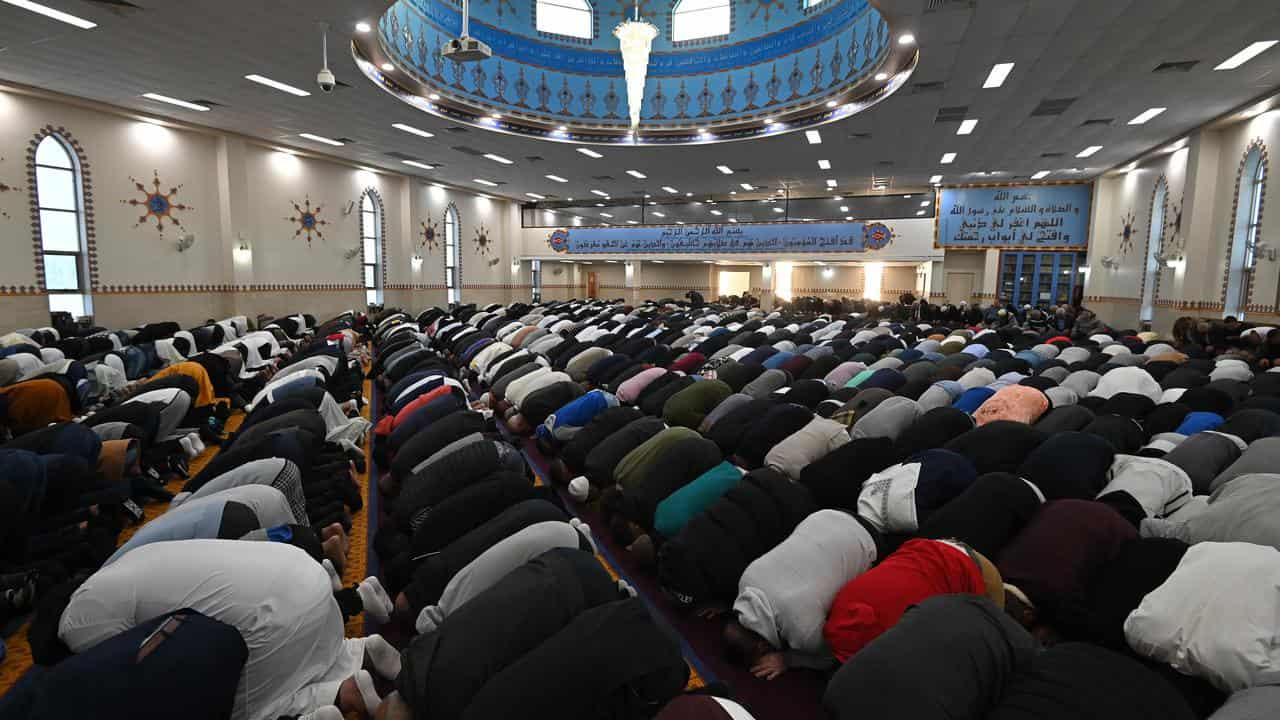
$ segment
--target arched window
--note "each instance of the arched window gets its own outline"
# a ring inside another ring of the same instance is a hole
[[[536,27],[539,32],[580,38],[589,40],[593,38],[594,32],[592,13],[592,8],[587,0],[536,0]]]
[[[1141,311],[1141,320],[1152,320],[1161,264],[1159,257],[1162,248],[1165,212],[1168,190],[1167,181],[1162,177],[1158,181],[1153,195],[1145,259]]]
[[[1224,315],[1242,318],[1249,303],[1255,266],[1255,250],[1260,237],[1261,213],[1267,166],[1261,145],[1254,145],[1246,156],[1239,181],[1237,215],[1235,219]]]
[[[460,302],[461,279],[460,230],[459,216],[455,206],[451,205],[446,210],[444,220],[445,242],[445,277],[449,304],[455,304]]]
[[[65,311],[76,317],[92,314],[92,308],[87,279],[83,185],[78,159],[63,138],[51,133],[40,142],[35,152],[36,192],[45,287],[48,292],[50,312]]]
[[[671,42],[680,42],[729,35],[731,30],[732,4],[731,0],[679,0],[672,9]]]
[[[381,270],[381,251],[382,225],[383,220],[380,205],[376,200],[373,190],[368,190],[363,195],[361,201],[361,215],[360,230],[362,249],[362,274],[367,305],[381,305],[383,301],[383,280]]]

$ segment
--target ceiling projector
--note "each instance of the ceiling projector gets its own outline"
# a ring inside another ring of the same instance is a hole
[[[452,39],[444,44],[441,50],[441,55],[445,58],[457,62],[469,62],[485,60],[492,57],[492,50],[484,43],[474,38],[464,36],[460,38]]]

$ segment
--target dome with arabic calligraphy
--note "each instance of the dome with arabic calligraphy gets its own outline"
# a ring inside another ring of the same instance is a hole
[[[463,23],[461,0],[396,0],[381,18],[376,33],[356,39],[351,48],[357,64],[368,79],[415,108],[450,120],[495,131],[574,143],[662,145],[719,142],[794,131],[845,118],[879,103],[907,81],[919,58],[914,47],[897,45],[891,26],[870,0],[747,0],[728,3],[728,33],[714,37],[672,41],[673,20],[683,0],[640,0],[639,17],[659,28],[648,63],[639,126],[632,132],[623,62],[612,28],[635,13],[635,0],[576,0],[585,15],[577,37],[538,30],[537,16],[542,0],[473,0],[470,4],[469,34],[492,49],[492,58],[457,63],[441,52],[442,45],[460,35]]]

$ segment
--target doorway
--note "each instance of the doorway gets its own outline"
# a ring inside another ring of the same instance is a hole
[[[975,277],[974,273],[949,272],[946,276],[946,292],[947,302],[957,304],[962,301],[969,302],[972,298]]]
[[[750,289],[751,272],[729,271],[719,271],[718,294],[723,297],[728,296],[736,296],[740,297],[747,293]]]
[[[598,280],[597,273],[593,271],[589,271],[587,274],[587,297],[593,299],[597,298],[598,294]]]

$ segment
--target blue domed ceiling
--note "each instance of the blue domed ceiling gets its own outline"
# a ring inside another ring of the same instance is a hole
[[[678,0],[641,0],[640,16],[660,29],[651,54],[638,133],[631,135],[622,58],[611,29],[633,13],[633,2],[594,0],[591,40],[540,32],[535,25],[536,0],[473,0],[469,34],[490,46],[494,56],[484,61],[457,63],[442,56],[440,47],[462,32],[461,4],[448,0],[398,0],[380,19],[376,41],[354,43],[355,61],[371,80],[424,111],[485,128],[557,140],[593,143],[678,144],[732,140],[790,131],[853,115],[887,97],[907,80],[917,60],[915,48],[895,45],[890,26],[868,0],[827,0],[807,9],[804,0],[742,0],[732,3],[731,30],[727,36],[672,43],[671,13]]]

